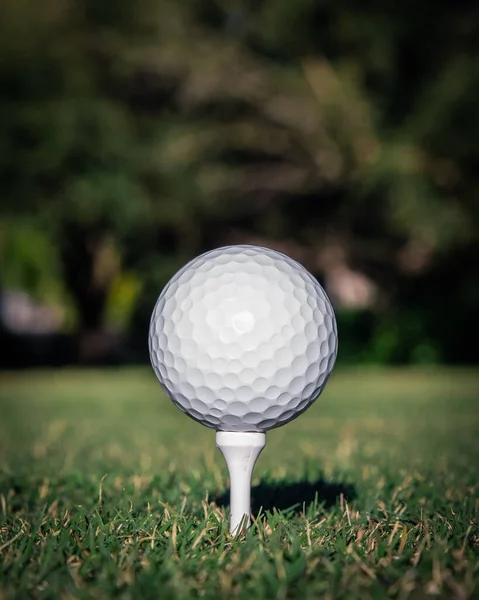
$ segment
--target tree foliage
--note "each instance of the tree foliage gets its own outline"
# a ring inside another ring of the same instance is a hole
[[[1,221],[3,229],[35,222],[36,233],[28,243],[34,248],[54,239],[54,251],[44,273],[58,272],[57,283],[76,304],[80,331],[104,328],[113,290],[128,289],[137,311],[132,327],[142,334],[155,297],[168,277],[189,257],[223,243],[258,242],[288,251],[328,284],[341,274],[364,274],[375,292],[370,304],[351,310],[335,298],[346,339],[344,358],[378,361],[474,360],[478,351],[464,341],[479,298],[476,267],[478,256],[479,126],[478,9],[469,4],[365,2],[322,3],[309,0],[252,2],[143,0],[136,2],[57,1],[37,4],[7,0],[0,10],[0,85],[2,134],[0,139]],[[14,255],[3,251],[3,262],[23,263],[23,250]],[[120,286],[121,278],[137,284]],[[142,294],[130,293],[142,283]],[[29,286],[27,279],[14,284]],[[12,285],[4,275],[2,285]]]

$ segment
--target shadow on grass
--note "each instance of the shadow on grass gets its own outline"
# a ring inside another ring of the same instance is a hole
[[[252,514],[257,515],[259,510],[268,511],[278,510],[298,514],[304,513],[312,503],[327,508],[334,506],[340,499],[341,495],[350,502],[357,496],[353,485],[336,482],[328,482],[322,478],[314,482],[305,480],[294,482],[272,481],[264,481],[251,489]],[[229,489],[213,499],[219,507],[229,506]]]

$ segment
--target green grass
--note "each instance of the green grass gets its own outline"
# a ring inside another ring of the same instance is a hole
[[[479,373],[440,369],[428,371],[336,371],[323,396],[303,417],[267,435],[267,445],[256,465],[253,492],[256,515],[254,525],[242,539],[230,539],[227,526],[228,508],[223,506],[229,482],[224,462],[214,443],[214,432],[187,419],[162,394],[149,370],[81,371],[0,374],[0,598],[151,598],[157,600],[197,598],[238,598],[331,599],[336,598],[463,599],[479,597],[475,583],[479,575],[479,400]]]

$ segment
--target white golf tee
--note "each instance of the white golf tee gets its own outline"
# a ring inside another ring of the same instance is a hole
[[[250,527],[251,499],[251,481],[254,465],[266,442],[266,437],[264,433],[226,432],[216,432],[216,444],[222,453],[226,461],[230,478],[230,509],[231,513],[230,524],[230,534],[235,535]]]

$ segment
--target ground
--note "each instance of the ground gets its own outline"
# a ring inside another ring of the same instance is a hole
[[[201,598],[293,599],[438,598],[463,600],[479,596],[479,374],[470,370],[454,370],[336,371],[322,396],[307,413],[288,425],[267,434],[267,444],[255,468],[253,493],[255,521],[249,532],[241,539],[230,539],[227,524],[227,474],[224,462],[214,443],[214,432],[188,419],[165,398],[149,369],[102,371],[73,371],[0,374],[0,598],[151,598],[157,600]]]

